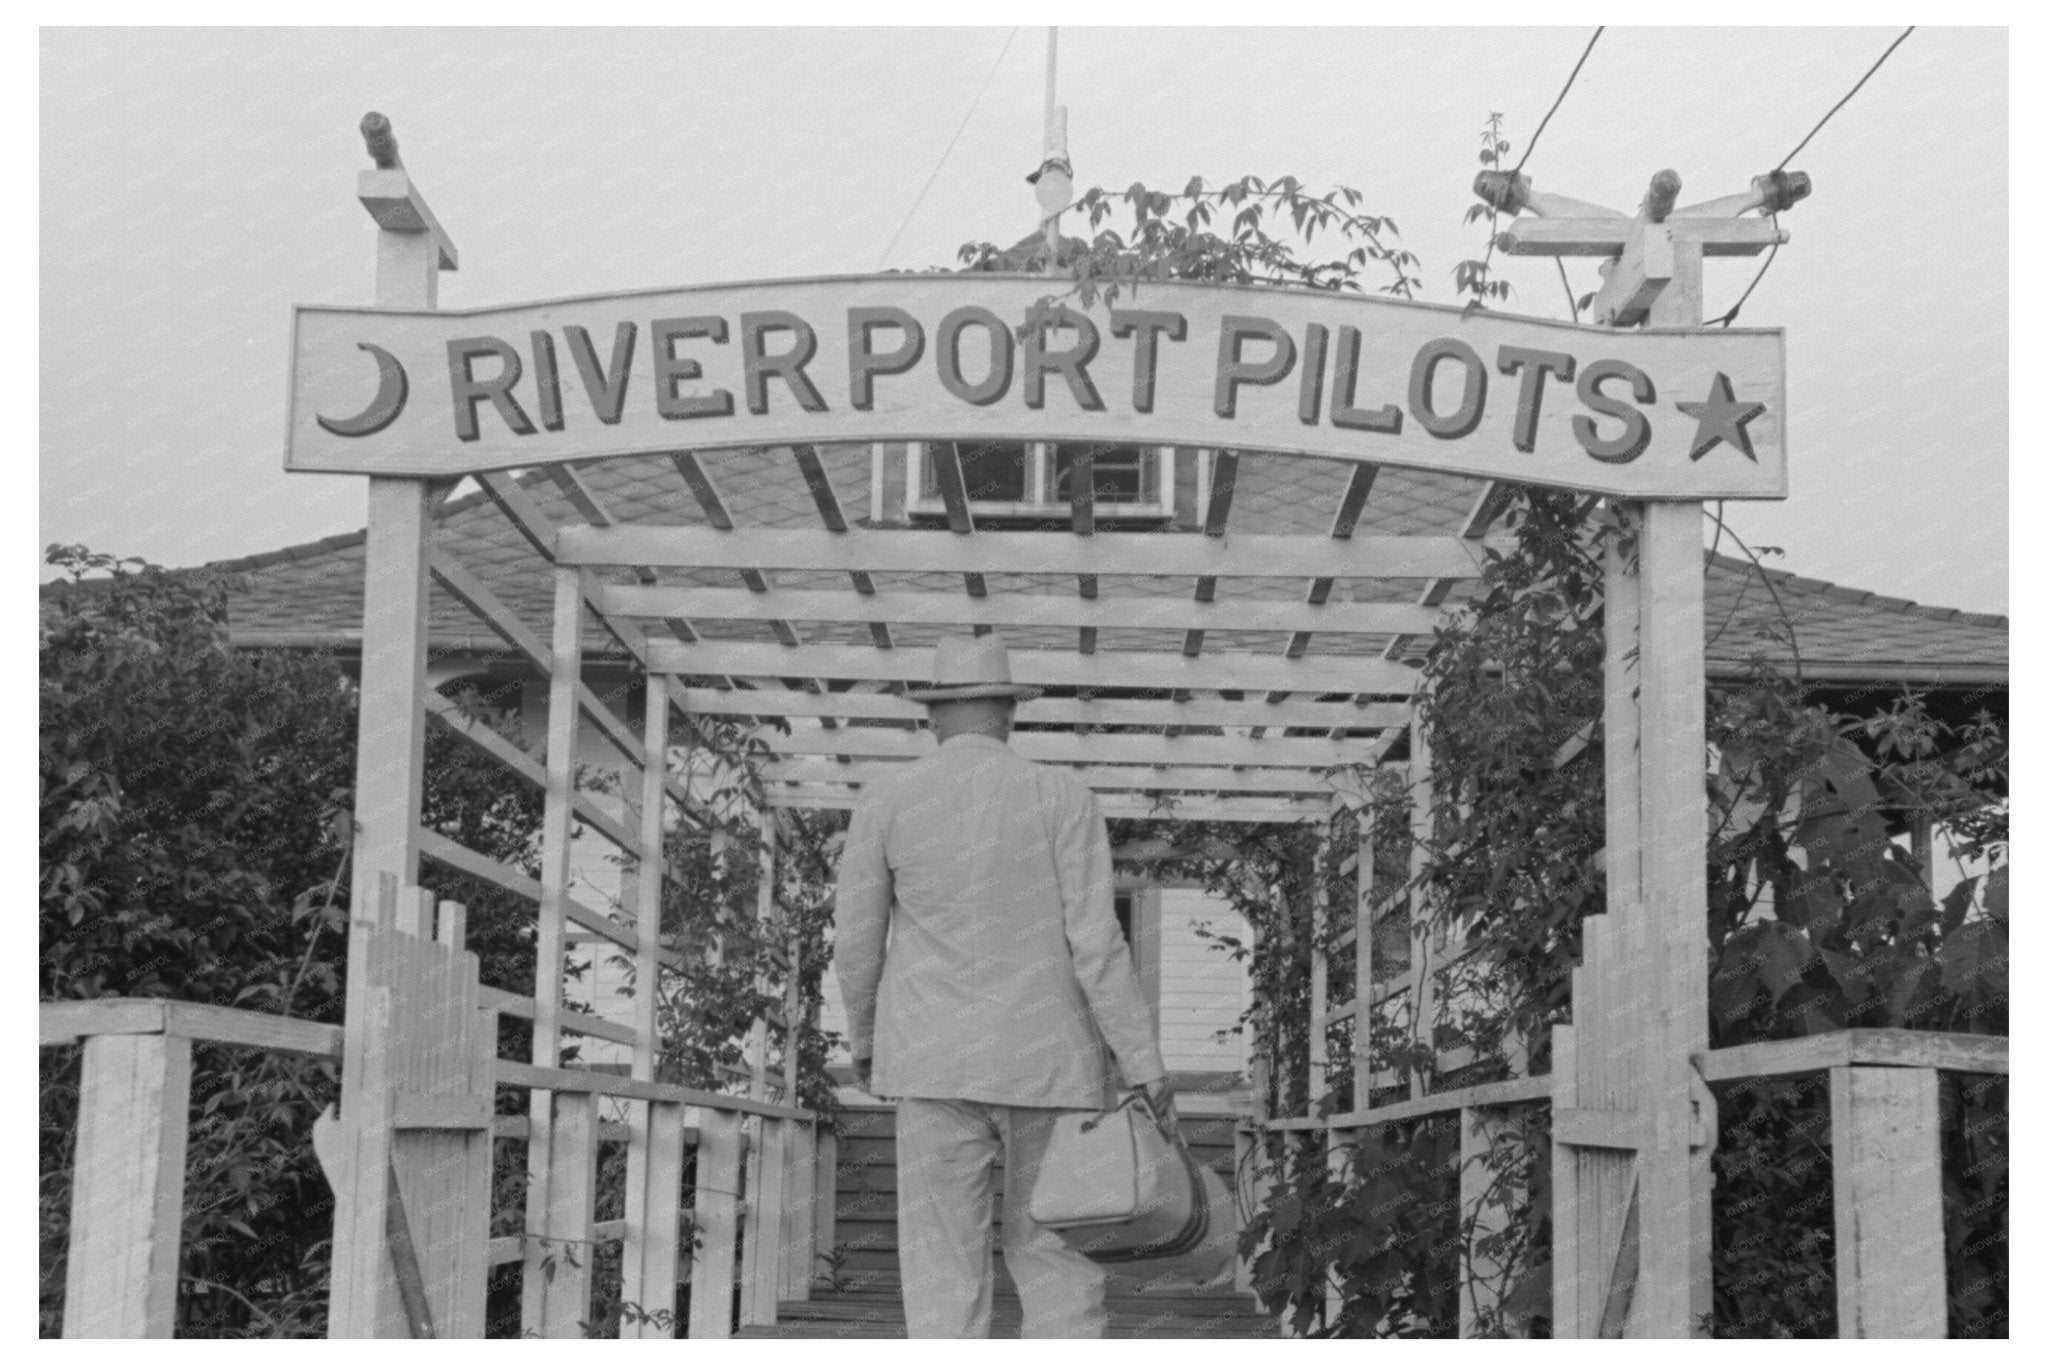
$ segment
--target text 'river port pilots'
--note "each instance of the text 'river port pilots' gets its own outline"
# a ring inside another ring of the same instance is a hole
[[[789,440],[1048,439],[1267,449],[1584,486],[1589,478],[1625,495],[1782,497],[1782,342],[1775,331],[1624,332],[1314,291],[1157,284],[1088,306],[1046,298],[1043,279],[954,276],[776,282],[567,301],[463,314],[300,309],[291,459],[294,468],[446,474],[568,458]],[[377,364],[377,389],[364,404],[365,353]]]

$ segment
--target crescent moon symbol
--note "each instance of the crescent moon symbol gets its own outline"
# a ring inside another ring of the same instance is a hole
[[[387,350],[370,343],[358,343],[358,348],[371,354],[377,361],[380,373],[378,390],[369,406],[361,414],[345,419],[333,419],[315,414],[320,428],[341,437],[362,437],[382,431],[399,416],[408,398],[409,382],[402,365]]]

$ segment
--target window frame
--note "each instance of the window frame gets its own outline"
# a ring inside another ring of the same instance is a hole
[[[968,507],[975,515],[993,518],[1039,518],[1072,514],[1072,501],[1051,499],[1057,442],[1026,441],[1026,488],[1037,492],[1037,499],[1020,501],[969,499]],[[1175,465],[1179,447],[1140,445],[1142,455],[1154,460],[1154,486],[1159,497],[1153,502],[1094,502],[1094,515],[1097,521],[1171,519],[1175,514]],[[943,498],[924,496],[926,441],[905,442],[904,510],[908,516],[942,517],[947,513]]]

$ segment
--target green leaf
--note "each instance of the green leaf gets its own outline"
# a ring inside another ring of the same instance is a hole
[[[1792,987],[1798,984],[1805,970],[1815,959],[1815,950],[1804,934],[1788,925],[1776,922],[1767,922],[1760,927],[1756,950],[1756,962],[1758,977],[1776,1005]]]
[[[2009,866],[2000,866],[1989,873],[1984,880],[1984,903],[1988,915],[2002,926],[2008,919]]]
[[[1967,1001],[1982,1003],[2004,1001],[2008,992],[2008,940],[2003,920],[1982,920],[1965,925],[1943,943],[1939,953],[1941,982],[1944,987]]]

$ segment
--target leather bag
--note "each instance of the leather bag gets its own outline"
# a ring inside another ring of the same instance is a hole
[[[1235,1208],[1219,1176],[1197,1162],[1177,1135],[1169,1138],[1141,1092],[1133,1092],[1106,1112],[1063,1114],[1055,1122],[1030,1202],[1029,1215],[1093,1260],[1109,1265],[1132,1264],[1160,1288],[1208,1285],[1230,1268],[1235,1242]]]

